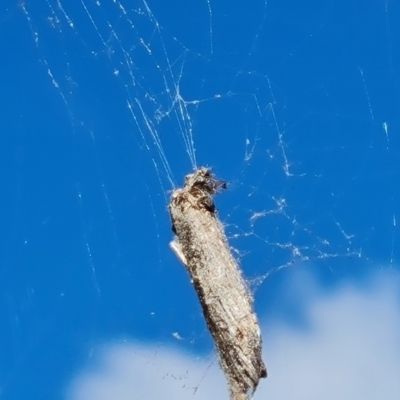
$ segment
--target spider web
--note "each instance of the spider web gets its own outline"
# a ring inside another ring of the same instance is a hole
[[[398,259],[397,226],[399,164],[396,157],[398,121],[395,111],[398,104],[398,62],[392,50],[397,40],[391,24],[396,12],[386,3],[363,40],[356,35],[354,19],[341,21],[339,6],[328,3],[297,6],[258,1],[253,4],[218,4],[210,0],[198,2],[95,1],[83,0],[73,2],[50,0],[38,2],[23,1],[4,12],[3,23],[16,20],[23,26],[23,42],[38,67],[34,74],[40,82],[34,97],[45,97],[52,131],[40,144],[60,140],[50,151],[58,153],[54,178],[65,191],[38,213],[30,229],[22,217],[19,225],[27,232],[13,240],[17,249],[32,248],[45,253],[46,243],[33,240],[37,230],[43,239],[62,229],[70,231],[71,246],[50,245],[54,254],[42,272],[19,284],[28,294],[23,297],[32,309],[44,314],[45,333],[39,333],[39,323],[33,325],[39,343],[60,332],[73,353],[79,355],[67,365],[73,372],[57,374],[58,389],[63,379],[75,378],[66,395],[69,399],[92,398],[131,398],[130,393],[140,393],[140,398],[160,398],[167,389],[175,399],[194,393],[200,398],[216,397],[214,386],[225,388],[196,297],[184,271],[169,252],[168,241],[173,237],[166,207],[172,190],[182,185],[184,176],[200,166],[210,166],[219,178],[227,181],[228,191],[216,199],[219,214],[263,316],[274,312],[261,306],[272,301],[293,270],[311,270],[331,286],[346,276],[359,277],[381,266],[395,268]],[[19,380],[15,376],[29,362],[12,362],[12,373],[3,381],[4,393],[10,393]],[[16,288],[6,294],[13,319],[27,318],[27,312],[18,310]],[[22,355],[39,348],[13,335],[15,346],[22,342]],[[371,47],[382,61],[377,67],[363,50]],[[181,354],[171,362],[172,348],[188,352],[190,357]],[[335,29],[340,20],[346,28],[342,38]],[[51,318],[61,319],[66,316],[59,331]],[[161,388],[149,390],[155,375]],[[10,331],[22,332],[22,322],[16,323]],[[90,366],[76,378],[83,362]],[[40,301],[54,303],[53,309],[40,305]],[[44,277],[53,283],[49,286],[40,284]],[[22,138],[23,149],[33,139]],[[133,381],[129,388],[116,382]],[[43,383],[36,388],[38,394],[47,385]],[[134,378],[129,371],[139,371]]]

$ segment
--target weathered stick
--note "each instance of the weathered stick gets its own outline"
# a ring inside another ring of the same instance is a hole
[[[169,207],[172,220],[172,227],[176,237],[171,246],[188,271],[200,301],[207,324],[219,352],[220,362],[229,384],[230,400],[247,400],[251,398],[258,385],[260,379],[267,376],[266,368],[262,360],[261,350],[262,344],[261,334],[257,318],[253,310],[253,301],[236,261],[232,255],[221,223],[217,217],[213,197],[225,184],[215,178],[209,169],[202,167],[186,177],[184,187],[173,192]]]

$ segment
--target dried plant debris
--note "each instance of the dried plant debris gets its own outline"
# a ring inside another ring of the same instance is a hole
[[[232,255],[221,223],[217,217],[213,197],[225,184],[214,177],[210,169],[203,167],[186,176],[184,188],[174,190],[169,206],[172,222],[172,227],[176,237],[171,246],[188,271],[200,301],[207,324],[219,352],[220,362],[229,384],[231,400],[246,400],[251,398],[260,380],[268,375],[262,359],[262,340],[258,321],[253,309],[253,300],[236,261]]]

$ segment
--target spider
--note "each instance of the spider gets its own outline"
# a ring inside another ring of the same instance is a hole
[[[213,200],[212,195],[218,193],[219,189],[227,189],[227,185],[225,181],[221,181],[215,178],[212,173],[211,169],[200,167],[195,173],[187,175],[185,180],[184,190],[186,190],[194,197],[195,197],[199,205],[201,205],[205,208],[211,213],[215,213],[215,205]]]

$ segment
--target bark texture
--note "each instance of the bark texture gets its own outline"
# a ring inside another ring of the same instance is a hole
[[[228,381],[231,400],[247,400],[251,398],[258,385],[260,379],[268,375],[261,356],[262,338],[257,318],[253,310],[253,300],[236,261],[231,253],[223,227],[216,214],[213,197],[225,184],[217,180],[208,168],[200,168],[192,174],[186,176],[184,187],[173,192],[169,206],[174,232],[176,237],[171,246],[185,265],[199,298],[207,324],[219,353],[220,363]]]

